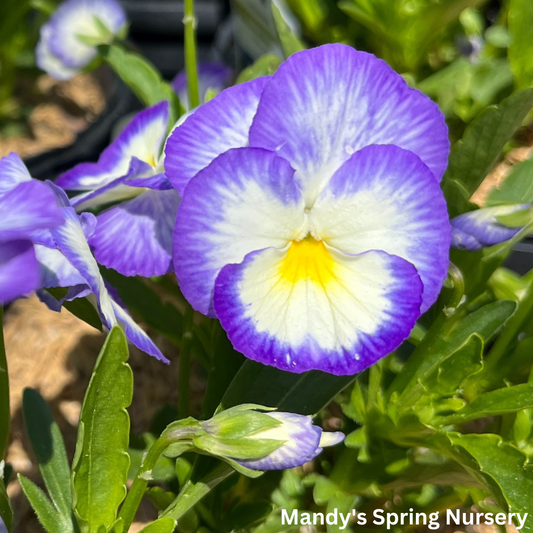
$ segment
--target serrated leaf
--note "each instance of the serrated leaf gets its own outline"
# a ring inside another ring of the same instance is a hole
[[[504,414],[514,412],[533,407],[533,383],[527,383],[499,389],[486,393],[478,397],[466,407],[450,416],[442,418],[439,424],[456,424],[480,418]]]
[[[175,529],[176,525],[176,520],[170,517],[163,517],[150,524],[141,530],[139,533],[173,533]]]
[[[60,430],[51,413],[47,403],[36,390],[25,388],[23,395],[23,409],[26,428],[33,450],[37,459],[42,476],[51,499],[57,510],[66,517],[72,516],[72,498],[70,482],[70,470],[63,440]]]
[[[162,79],[160,73],[145,59],[136,53],[127,51],[119,45],[107,45],[99,46],[98,49],[101,55],[127,86],[128,85],[145,106],[152,106],[162,101],[170,101],[170,124],[173,125],[181,114],[182,109],[177,96],[174,92],[169,84]]]
[[[489,194],[486,201],[486,206],[495,206],[505,204],[509,205],[527,203],[533,202],[533,159],[529,159],[519,163],[514,166],[509,174],[498,188],[494,188]]]
[[[527,87],[533,85],[533,3],[529,0],[511,0],[509,6],[508,19],[508,23],[511,40],[508,53],[511,69],[514,75],[517,87]]]
[[[448,168],[443,179],[443,189],[448,205],[448,210],[451,218],[469,210],[469,200],[471,196],[497,161],[505,145],[511,138],[533,106],[533,89],[524,89],[514,93],[496,106],[490,106],[477,116],[465,131],[463,138],[454,145],[450,154]]]
[[[44,529],[49,533],[64,533],[73,531],[72,524],[69,519],[63,516],[57,511],[41,489],[31,481],[19,474],[18,478],[24,492]]]
[[[129,417],[126,409],[132,402],[133,378],[131,369],[126,363],[129,354],[125,335],[119,327],[114,327],[109,334],[99,356],[85,396],[80,416],[80,429],[76,449],[76,456],[73,466],[73,482],[75,494],[75,508],[78,515],[87,525],[90,532],[97,532],[99,526],[112,524],[116,518],[117,509],[126,494],[126,483],[130,459],[127,453],[129,437]]]
[[[471,335],[477,334],[485,343],[492,339],[516,309],[516,303],[508,300],[502,300],[484,306],[457,322],[448,333],[437,338],[430,346],[415,352],[407,362],[392,386],[390,392],[396,391],[400,394],[399,403],[403,406],[409,406],[419,398],[423,389],[422,384],[438,369],[441,364],[464,345]]]
[[[462,435],[453,433],[448,435],[451,442],[467,451],[476,461],[480,473],[488,479],[488,487],[499,489],[493,492],[502,505],[507,504],[510,512],[523,514],[528,513],[523,532],[533,532],[533,515],[531,511],[531,495],[533,491],[533,470],[526,456],[514,446],[503,442],[500,436],[489,434],[476,434]]]
[[[9,378],[3,333],[3,308],[0,304],[0,461],[4,458],[7,448],[9,436],[10,418],[10,401]]]
[[[291,30],[279,9],[273,2],[271,5],[274,19],[278,33],[286,58],[295,53],[306,49],[305,45],[301,41]]]

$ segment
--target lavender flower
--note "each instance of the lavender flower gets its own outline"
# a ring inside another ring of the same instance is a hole
[[[251,359],[296,373],[316,369],[336,374],[351,374],[361,371],[396,348],[406,338],[419,316],[435,302],[447,271],[451,234],[445,203],[439,184],[447,163],[449,144],[443,115],[431,100],[409,86],[381,60],[343,45],[327,45],[292,55],[271,78],[261,78],[227,89],[192,113],[167,141],[165,165],[167,177],[182,195],[174,236],[174,262],[181,291],[196,310],[219,319],[235,348]]]

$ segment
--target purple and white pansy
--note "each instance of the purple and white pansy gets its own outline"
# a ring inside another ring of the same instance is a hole
[[[96,45],[111,42],[116,36],[125,32],[127,21],[125,11],[117,0],[65,0],[59,7],[47,23],[42,26],[39,41],[36,52],[38,66],[54,78],[61,80],[71,79],[82,69],[94,60],[97,55]]]
[[[45,184],[33,180],[17,154],[13,153],[0,160],[0,211],[2,215],[2,221],[0,225],[0,305],[25,295],[39,288],[41,281],[41,271],[33,239],[34,233],[56,227],[62,223],[63,219],[61,211],[56,204],[53,194]]]
[[[471,251],[478,251],[485,247],[492,246],[508,240],[515,236],[522,229],[509,227],[498,221],[498,217],[501,217],[512,214],[530,207],[529,204],[521,204],[517,205],[505,205],[483,208],[460,215],[451,220],[452,232],[452,247],[459,249]]]
[[[297,373],[316,369],[340,375],[358,373],[395,349],[409,334],[418,317],[435,302],[447,272],[451,230],[439,182],[446,167],[449,144],[444,117],[430,99],[410,87],[381,60],[343,45],[327,45],[292,55],[273,76],[229,88],[198,109],[174,130],[166,145],[166,175],[182,196],[174,236],[174,264],[182,292],[196,310],[219,319],[235,348],[251,359]]]
[[[175,223],[177,210],[181,197],[165,176],[163,147],[167,136],[169,110],[167,102],[162,102],[137,114],[111,144],[102,153],[97,163],[83,163],[64,173],[56,180],[56,184],[66,190],[82,192],[71,200],[77,212],[120,202],[97,215],[98,224],[89,241],[98,262],[127,276],[140,275],[147,277],[166,274],[172,270],[172,234]]]
[[[13,153],[0,160],[0,202],[6,201],[4,218],[0,232],[0,253],[2,257],[0,268],[0,301],[8,301],[36,290],[43,300],[54,310],[59,311],[62,304],[41,289],[56,287],[64,287],[69,289],[63,300],[87,297],[94,305],[105,328],[110,329],[118,323],[124,329],[130,342],[147,353],[163,361],[168,362],[154,343],[121,306],[111,296],[100,273],[99,268],[87,241],[96,228],[96,218],[90,212],[77,215],[63,190],[50,182],[43,183],[33,180],[17,154]],[[7,263],[2,259],[10,259],[3,247],[5,241],[13,250],[12,242],[24,241],[31,252],[20,253],[15,263]],[[12,291],[5,298],[4,286]]]

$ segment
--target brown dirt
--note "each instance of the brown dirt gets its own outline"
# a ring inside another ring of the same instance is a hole
[[[47,75],[40,76],[37,81],[37,95],[33,96],[35,104],[28,121],[32,136],[22,135],[6,137],[0,136],[0,158],[12,152],[16,152],[23,158],[34,156],[52,149],[67,146],[73,143],[77,135],[88,127],[105,108],[105,99],[101,86],[92,74],[82,74],[68,81],[57,81]]]
[[[25,387],[37,388],[49,403],[64,436],[68,455],[72,458],[74,450],[78,418],[84,394],[97,356],[104,341],[104,335],[81,321],[64,309],[58,314],[49,310],[34,297],[14,303],[6,313],[4,329],[11,388],[10,394],[12,418],[11,441],[6,461],[13,465],[15,473],[21,473],[41,484],[38,469],[23,427],[21,407],[22,392]],[[176,349],[166,343],[164,339],[151,335],[172,363],[169,367],[131,347],[129,361],[135,376],[134,400],[129,410],[131,416],[133,432],[140,433],[147,430],[154,413],[166,403],[174,404],[176,400],[177,366]],[[43,533],[16,481],[9,483],[8,491],[14,504],[17,522],[13,533]],[[148,523],[157,516],[151,504],[145,504],[140,510],[137,523],[132,531],[138,531],[143,523]],[[200,385],[192,383],[192,393],[201,396]]]

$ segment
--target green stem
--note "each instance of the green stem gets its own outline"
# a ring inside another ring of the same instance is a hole
[[[0,461],[4,458],[7,448],[9,435],[10,417],[10,407],[9,380],[8,369],[3,332],[3,307],[0,305]]]
[[[178,419],[182,419],[187,417],[189,413],[189,404],[190,394],[189,390],[190,374],[190,363],[193,340],[193,309],[188,304],[184,315],[182,340],[180,348],[179,359],[178,395]]]
[[[124,524],[123,529],[124,533],[128,531],[134,519],[151,476],[151,472],[160,456],[165,450],[174,440],[165,435],[163,435],[154,443],[143,460],[118,516],[123,519]]]
[[[163,513],[161,516],[170,516],[178,520],[199,501],[220,483],[236,471],[233,468],[223,462],[198,482],[188,481],[184,486],[175,500]]]
[[[195,29],[197,21],[194,15],[194,0],[185,0],[185,16],[183,20],[185,27],[185,63],[189,104],[189,108],[192,109],[200,105],[198,83],[197,60],[196,51],[196,40]]]

